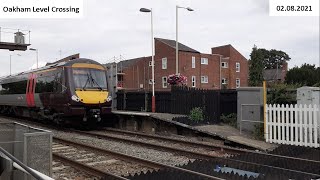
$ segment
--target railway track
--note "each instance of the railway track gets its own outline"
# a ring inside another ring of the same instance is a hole
[[[155,162],[140,162],[136,159],[126,160],[128,161],[142,164],[151,169],[160,169],[160,172],[178,174],[187,174],[186,177],[192,176],[197,177],[201,177],[204,179],[220,179],[217,177],[229,179],[229,178],[217,173],[211,172],[214,168],[209,166],[215,164],[231,166],[242,169],[258,172],[262,174],[271,174],[275,172],[286,175],[285,177],[292,177],[296,176],[302,178],[306,177],[310,178],[315,177],[320,177],[320,160],[318,155],[319,149],[311,151],[312,156],[305,154],[303,150],[299,150],[299,157],[296,152],[290,154],[290,149],[285,151],[276,149],[275,153],[265,153],[242,149],[238,149],[220,145],[216,145],[209,143],[189,141],[178,138],[165,137],[156,135],[150,135],[136,132],[126,131],[108,128],[94,132],[82,131],[66,129],[63,131],[70,131],[79,135],[109,141],[122,142],[126,144],[131,144],[159,150],[174,152],[178,154],[183,154],[189,157],[200,159],[195,161],[196,166],[191,164],[183,166],[179,169],[171,169],[175,166],[161,166],[161,163],[153,164]],[[94,175],[100,177],[107,177],[111,178],[111,176],[99,174],[99,172]],[[207,166],[211,169],[197,169],[198,166]],[[67,140],[68,142],[61,143],[70,145],[73,141]],[[191,170],[191,172],[186,172],[182,170],[183,168]],[[92,149],[89,151],[95,151],[101,153],[107,153]],[[132,174],[127,178],[136,178]],[[79,168],[83,171],[90,171],[83,168]],[[203,150],[195,151],[198,147]],[[54,141],[60,141],[56,137]],[[122,157],[121,159],[125,159],[129,157]],[[209,162],[203,165],[202,162]],[[73,145],[78,147],[80,145]],[[109,152],[109,154],[115,152]]]
[[[248,150],[238,149],[222,146],[215,145],[199,142],[195,142],[172,138],[154,135],[150,135],[139,133],[120,130],[112,129],[108,128],[110,129],[106,129],[107,133],[88,132],[78,131],[75,132],[104,139],[110,140],[123,141],[121,142],[136,144],[148,147],[160,149],[173,152],[182,153],[186,155],[190,155],[193,157],[197,157],[197,159],[211,160],[215,160],[217,159],[222,160],[227,159],[222,153],[228,153],[228,162],[229,161],[239,165],[243,164],[263,168],[272,169],[284,172],[294,173],[309,176],[320,176],[320,172],[316,167],[320,167],[320,161],[304,158],[298,158],[289,156],[285,156],[280,154],[272,154],[259,152]],[[151,143],[146,141],[146,139],[158,140],[163,141],[167,141],[173,143],[179,143],[184,145],[201,147],[207,149],[210,153],[212,149],[216,152],[220,151],[221,154],[217,156],[217,153],[214,154],[201,152],[191,151],[185,148],[183,149],[171,146],[167,146],[155,143]],[[126,138],[108,134],[111,132],[117,134],[124,134],[128,136],[140,137],[147,138],[142,140],[136,140],[133,138]]]
[[[106,170],[110,172],[105,172],[100,169],[106,168],[105,165],[108,161],[118,162],[127,164],[126,168],[128,169],[128,164],[138,163],[138,166],[143,166],[147,167],[146,171],[152,171],[162,169],[166,169],[172,171],[185,173],[205,179],[214,179],[218,180],[222,178],[220,178],[208,175],[194,171],[181,168],[160,163],[124,154],[100,148],[72,141],[65,139],[54,137],[53,153],[53,157],[60,161],[67,163],[76,168],[80,169],[98,177],[110,179],[127,179],[121,176],[127,176],[130,174],[139,173],[132,171],[131,173],[123,174],[119,174],[119,169],[110,169],[111,166],[108,166]],[[99,164],[104,167],[94,167]],[[137,168],[140,174],[141,167]],[[100,159],[98,161],[93,161],[93,159]],[[103,158],[106,158],[110,160],[104,160]],[[123,164],[119,166],[124,167]],[[97,158],[97,153],[99,154]],[[79,150],[84,149],[86,150]],[[112,159],[109,158],[112,157]]]

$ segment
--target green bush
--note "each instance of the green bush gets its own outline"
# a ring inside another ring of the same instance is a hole
[[[278,84],[277,84],[273,84],[269,87],[267,95],[267,104],[296,104],[296,90],[299,85]]]
[[[196,122],[199,122],[204,120],[204,117],[202,108],[198,107],[193,108],[190,112],[189,119]]]
[[[222,122],[231,126],[237,128],[237,114],[233,113],[227,115],[223,114],[222,114],[220,118]]]

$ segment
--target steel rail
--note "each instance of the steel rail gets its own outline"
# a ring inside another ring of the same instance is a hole
[[[299,158],[288,156],[279,155],[275,154],[271,154],[267,153],[254,151],[245,149],[239,149],[230,147],[214,145],[207,144],[200,142],[194,142],[183,140],[176,139],[162,136],[157,135],[153,135],[136,132],[122,130],[111,128],[104,128],[105,130],[110,131],[117,133],[121,133],[139,136],[147,138],[159,139],[162,140],[169,141],[177,143],[182,143],[199,147],[216,149],[217,150],[224,151],[232,153],[249,153],[262,155],[274,157],[289,159],[295,160],[308,162],[313,163],[320,163],[320,161],[308,159]]]
[[[57,159],[57,160],[70,165],[76,169],[87,172],[89,174],[93,176],[101,177],[103,179],[111,179],[124,180],[128,180],[128,179],[117,175],[106,172],[103,171],[92,167],[85,164],[81,163],[78,162],[60,155],[57,153],[53,153],[53,158]]]
[[[320,163],[320,161],[307,159],[291,157],[292,156],[287,156],[272,154],[265,153],[248,150],[240,149],[230,148],[235,150],[238,152],[264,155],[266,156],[282,158],[288,159],[292,159],[294,160],[310,162],[315,163]],[[320,176],[320,174],[316,174],[305,172],[300,171],[296,170],[288,169],[275,166],[268,165],[256,163],[254,162],[249,162],[241,160],[230,159],[218,157],[214,157],[220,159],[225,159],[240,163],[250,164],[253,165],[260,166],[264,167],[277,169],[287,171],[304,174],[306,175],[319,176]],[[133,135],[139,135],[134,132],[130,132],[132,136]],[[158,136],[161,137],[158,139],[167,139],[167,137]],[[223,147],[222,150],[225,150],[229,148],[229,147]],[[83,131],[76,131],[74,132],[83,133]],[[156,135],[146,135],[150,137]],[[98,136],[96,135],[91,135],[94,136]],[[214,146],[210,147],[213,148],[214,148]],[[157,138],[159,137],[157,136],[156,136]],[[213,158],[213,156],[210,157]],[[123,130],[118,130],[121,131]],[[140,134],[142,134],[141,132]],[[144,133],[143,135],[145,135]],[[209,146],[211,146],[210,144]],[[219,147],[218,145],[217,147]]]
[[[154,144],[130,139],[117,137],[108,135],[104,135],[102,134],[83,131],[76,131],[78,130],[74,131],[77,132],[81,134],[89,135],[90,136],[94,136],[105,139],[110,139],[117,140],[130,143],[135,143],[146,146],[157,148],[161,148],[169,150],[174,151],[180,152],[186,154],[190,154],[194,156],[199,156],[205,159],[208,158],[213,158],[227,160],[232,161],[243,164],[249,164],[257,166],[271,168],[286,171],[303,174],[308,175],[316,176],[320,176],[319,174],[315,174],[292,169],[288,169],[276,166],[274,166],[247,161],[234,159],[226,158],[222,157],[218,157],[211,155],[203,153],[195,152],[183,149]],[[246,150],[240,150],[244,153],[250,153],[262,155],[262,156],[265,155],[273,157],[277,157],[298,160],[300,158],[295,158],[278,155],[274,156],[273,154],[268,154],[262,153]],[[301,159],[304,160],[306,159]],[[318,162],[317,160],[316,163]]]
[[[171,169],[176,171],[180,171],[186,173],[192,174],[208,179],[222,180],[222,178],[216,177],[185,169],[160,163],[154,161],[148,160],[133,156],[128,155],[121,153],[108,150],[89,145],[60,138],[56,137],[53,137],[54,140],[59,142],[67,144],[84,148],[89,149],[102,153],[107,154],[118,157],[120,159],[132,161],[139,163],[140,163],[149,167],[155,168],[159,168],[165,169],[163,168]]]
[[[144,134],[144,133],[128,131],[111,128],[104,128],[105,129],[103,130],[110,131],[117,133],[121,133],[139,136],[147,138],[150,138],[160,140],[170,141],[176,143],[182,143],[198,147],[209,148],[218,150],[222,151],[226,151],[232,153],[243,153],[243,151],[244,150],[235,148],[224,146],[211,144],[207,144],[202,142],[195,142],[178,139],[167,137],[162,136],[158,135]]]
[[[76,132],[87,135],[95,137],[102,138],[108,140],[112,140],[124,142],[133,144],[137,145],[141,145],[147,147],[151,147],[158,150],[159,149],[181,153],[187,155],[195,156],[202,159],[214,158],[218,156],[216,156],[207,154],[206,153],[196,152],[190,150],[178,148],[170,146],[168,146],[146,142],[141,141],[127,138],[123,138],[109,135],[83,131],[74,131]]]
[[[248,153],[257,154],[274,157],[289,159],[314,163],[320,163],[320,161],[309,159],[298,158],[290,156],[286,156],[261,152],[253,151],[254,150],[240,149],[230,147],[215,145],[211,145],[199,142],[194,142],[179,140],[173,138],[165,137],[157,135],[153,135],[136,132],[121,130],[116,129],[112,128],[102,128],[108,131],[111,131],[119,133],[125,133],[127,134],[140,136],[148,138],[157,138],[157,139],[170,141],[178,143],[183,143],[200,147],[207,148],[211,148],[216,150],[225,151],[229,153]],[[33,122],[28,121],[28,123],[34,123],[38,125],[45,126],[48,128],[54,128],[57,130],[62,130],[67,131],[67,129],[64,129],[52,127],[47,125],[35,122],[31,121]],[[0,117],[9,119],[14,120],[21,120],[21,119],[18,118],[8,117],[0,115]],[[75,130],[77,132],[82,133],[85,131],[79,131]],[[26,121],[24,120],[22,120],[22,121]]]

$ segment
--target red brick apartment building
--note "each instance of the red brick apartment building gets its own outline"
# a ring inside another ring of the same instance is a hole
[[[239,87],[248,85],[248,60],[242,55],[231,45],[220,46],[211,48],[211,54],[204,54],[183,44],[179,43],[178,48],[179,46],[179,73],[187,77],[187,86],[192,87],[210,89],[222,89],[220,88],[233,89]],[[116,85],[117,89],[124,89],[131,90],[136,89],[151,90],[152,86],[152,77],[151,56],[147,57],[143,57],[122,61],[116,64],[113,63],[105,65],[110,69],[111,65],[117,69],[117,74]],[[170,87],[167,83],[167,79],[168,75],[175,74],[176,63],[175,59],[176,59],[175,41],[166,39],[155,38],[155,91],[163,91],[170,90]]]

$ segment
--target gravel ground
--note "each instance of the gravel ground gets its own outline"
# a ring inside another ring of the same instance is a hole
[[[151,138],[142,137],[130,135],[125,135],[120,133],[114,132],[108,132],[107,130],[105,131],[91,131],[98,134],[102,134],[109,135],[114,137],[118,137],[127,139],[138,140],[138,141],[150,143],[164,146],[171,147],[175,147],[181,149],[185,149],[187,144],[170,142],[163,140]],[[215,150],[207,148],[203,148],[187,145],[187,150],[194,152],[196,152],[208,154],[219,157],[227,157],[231,155],[225,153],[217,152]],[[188,142],[189,140],[185,137],[178,138],[176,136],[174,139],[182,140],[186,141],[186,138]],[[211,144],[212,145],[218,145],[216,144]],[[205,143],[207,144],[211,145],[209,144],[211,143]]]
[[[54,178],[56,180],[96,180],[100,178],[94,177],[93,177],[85,173],[79,171],[69,166],[65,165],[59,161],[53,161],[53,166],[52,164],[53,169],[52,178]]]
[[[75,142],[79,142],[98,147],[118,152],[137,157],[154,161],[168,165],[172,165],[173,166],[178,165],[182,165],[188,163],[189,160],[194,162],[194,159],[190,159],[187,157],[178,155],[168,152],[161,151],[149,148],[138,146],[132,144],[128,144],[109,140],[99,139],[93,137],[87,136],[83,136],[76,133],[58,132],[54,132],[55,136],[62,138],[64,138]]]
[[[35,127],[49,130],[53,132],[54,136],[81,143],[87,144],[101,148],[107,149],[113,151],[118,152],[137,157],[154,161],[168,165],[173,165],[171,166],[187,164],[190,161],[195,161],[187,157],[171,153],[172,152],[166,152],[140,146],[136,146],[132,144],[125,144],[125,143],[108,140],[104,140],[88,136],[78,135],[80,134],[55,130],[53,129],[48,129],[48,128],[32,122],[28,121],[19,121],[20,123]],[[145,171],[145,169],[141,168],[140,171]],[[8,119],[8,121],[14,121],[9,119]],[[73,174],[71,173],[70,177]]]
[[[74,160],[78,162],[84,163],[89,166],[102,170],[102,171],[111,173],[117,175],[121,176],[126,176],[130,174],[140,173],[141,171],[145,172],[155,170],[147,167],[137,163],[125,161],[118,159],[115,157],[100,153],[93,152],[86,149],[82,149],[78,147],[73,147],[71,146],[58,143],[54,143],[53,146],[53,152],[70,159]]]
[[[137,145],[124,143],[112,140],[100,139],[94,137],[86,136],[81,135],[77,133],[66,132],[48,128],[32,122],[28,121],[20,121],[20,123],[26,124],[31,126],[49,130],[53,132],[54,136],[70,140],[76,142],[78,142],[90,145],[133,156],[173,166],[186,164],[190,161],[194,161],[195,159],[169,152],[162,151]],[[177,143],[173,143],[157,140],[132,136],[118,135],[115,136],[120,136],[146,142],[155,143],[167,146],[172,146],[181,148],[186,149],[185,145]],[[62,179],[67,178],[73,179],[77,179],[77,174],[79,171],[70,170],[64,171],[63,168],[54,168],[59,171],[53,171],[54,177],[60,178],[61,174]],[[144,167],[139,167],[133,171],[131,166],[128,167],[122,166],[120,175],[127,175],[130,173],[134,173],[142,171],[147,172],[145,171],[149,170]],[[229,156],[225,154],[221,154],[211,150],[200,148],[187,146],[188,150],[199,152],[207,153],[218,156]],[[194,139],[187,137],[181,137],[181,139]],[[86,177],[80,174],[84,179],[91,177]],[[108,133],[107,131],[102,133]],[[71,167],[65,166],[65,167],[70,168]],[[101,131],[98,132],[101,133]]]

